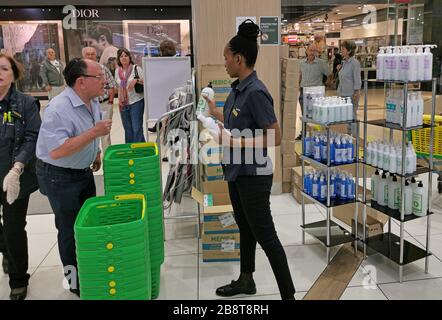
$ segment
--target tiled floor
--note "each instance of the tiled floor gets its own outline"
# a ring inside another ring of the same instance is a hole
[[[165,259],[161,273],[161,287],[159,299],[191,300],[196,299],[220,299],[214,294],[215,288],[228,282],[237,276],[239,271],[239,263],[203,263],[198,235],[197,220],[193,218],[184,220],[166,219],[165,224]],[[369,256],[358,269],[341,299],[366,299],[370,300],[401,299],[442,299],[442,214],[438,213],[432,216],[431,233],[431,245],[433,256],[429,258],[430,263],[429,274],[424,273],[425,259],[404,267],[404,283],[398,283],[398,266],[379,254]],[[64,288],[61,265],[58,252],[56,230],[54,224],[54,217],[46,198],[37,192],[32,196],[28,218],[27,230],[29,241],[29,271],[31,275],[28,299],[78,299]],[[326,266],[326,248],[312,237],[306,235],[306,244],[302,245],[301,214],[301,206],[288,194],[271,196],[271,206],[276,227],[280,239],[284,246],[297,292],[296,299],[302,299]],[[257,286],[257,294],[253,296],[239,296],[234,299],[280,299],[278,289],[271,269],[264,252],[259,247],[256,256],[256,266],[255,279]],[[420,219],[406,224],[407,240],[425,246],[426,219]],[[196,212],[196,205],[192,199],[185,198],[181,206],[172,210],[170,217],[188,212]],[[314,205],[306,206],[307,223],[324,219],[324,212]],[[8,299],[9,292],[8,277],[0,271],[0,299]],[[120,144],[122,133],[119,116],[115,113],[114,121],[113,142]],[[102,176],[96,175],[98,195],[103,193]],[[396,234],[399,230],[399,225],[394,221],[392,229]],[[332,248],[332,257],[339,248]]]

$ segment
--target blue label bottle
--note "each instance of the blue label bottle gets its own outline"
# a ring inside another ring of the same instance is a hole
[[[339,137],[336,138],[335,153],[335,164],[339,165],[340,164],[342,163],[342,157],[341,142],[339,138]]]
[[[347,177],[346,179],[345,175],[341,175],[340,184],[341,184],[340,189],[340,199],[344,201],[347,200],[347,189],[348,191],[347,183]]]
[[[350,176],[348,180],[347,181],[348,191],[347,193],[348,199],[355,199],[355,181],[353,180],[353,176]]]
[[[326,198],[327,189],[326,191],[326,189],[327,187],[324,176],[321,176],[319,185],[320,195],[319,199],[321,202],[325,202]]]
[[[347,146],[348,150],[348,163],[353,163],[354,161],[355,154],[354,151],[354,144],[352,139],[349,139],[348,142]]]
[[[330,154],[331,160],[330,158],[330,163],[333,164],[335,163],[335,145],[334,140],[335,139],[331,138],[330,145]]]
[[[314,159],[317,161],[321,161],[321,143],[319,137],[315,137],[314,152]]]
[[[319,180],[318,176],[315,175],[313,178],[312,187],[312,192],[311,196],[316,199],[320,198],[319,197]]]
[[[321,138],[321,161],[325,163],[327,163],[327,143],[326,138],[327,137],[323,136]]]
[[[336,199],[336,187],[335,189],[336,183],[336,175],[334,174],[332,174],[330,180],[330,198],[332,199]]]

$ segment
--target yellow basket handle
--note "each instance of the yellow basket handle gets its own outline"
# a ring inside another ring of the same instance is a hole
[[[127,195],[119,195],[114,197],[115,200],[144,200],[144,195],[140,194],[129,194]]]
[[[154,147],[155,149],[155,155],[158,155],[158,147],[156,143],[154,142],[143,142],[141,143],[135,143],[131,144],[131,148],[133,149],[140,148]]]
[[[431,115],[425,114],[423,116],[423,120],[426,122],[430,123],[431,121]],[[435,115],[435,123],[442,123],[442,116]]]

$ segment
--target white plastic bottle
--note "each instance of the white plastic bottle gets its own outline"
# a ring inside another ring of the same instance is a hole
[[[418,62],[417,60],[418,58],[416,54],[416,46],[409,46],[409,64],[408,81],[413,82],[417,81],[417,70]]]
[[[378,142],[376,141],[375,140],[372,144],[372,150],[371,161],[370,165],[375,166],[377,166],[378,152]]]
[[[218,125],[214,119],[210,117],[206,117],[202,114],[199,114],[197,117],[201,122],[203,125],[215,139],[220,136],[220,130]]]
[[[410,154],[411,163],[410,168],[411,172],[409,173],[414,173],[417,169],[417,155],[411,142],[408,142],[408,146]]]
[[[392,180],[388,185],[388,191],[389,195],[388,200],[388,207],[393,210],[397,210],[399,209],[398,204],[399,206],[400,192],[400,184],[399,184],[396,176],[393,176]]]
[[[401,52],[402,48],[398,46],[397,45],[394,49],[392,60],[392,80],[400,80],[400,62]]]
[[[409,93],[407,99],[407,113],[406,124],[406,128],[409,128],[413,126],[413,117],[415,117],[415,110],[413,97],[412,93]]]
[[[197,107],[196,112],[197,115],[201,114],[207,117],[211,114],[210,113],[209,107],[207,102],[204,98],[204,96],[210,98],[208,99],[213,100],[214,98],[215,93],[213,89],[212,88],[212,83],[210,82],[207,87],[204,88],[201,92]]]
[[[382,167],[383,169],[388,171],[390,167],[390,148],[389,144],[386,143],[384,146],[383,155],[383,162]]]
[[[367,144],[366,153],[366,158],[364,159],[365,163],[371,165],[372,163],[373,144],[374,143],[370,142]]]
[[[403,174],[402,173],[402,150],[401,146],[397,146],[396,148],[397,160],[397,173]]]
[[[425,76],[424,63],[425,65],[425,58],[422,45],[418,46],[417,47],[417,52],[416,56],[417,66],[416,72],[417,76],[417,81],[423,81]]]
[[[407,179],[405,183],[404,196],[404,207],[405,211],[404,214],[406,215],[410,215],[412,214],[413,200],[413,191],[409,181]]]
[[[417,126],[422,126],[423,124],[423,115],[424,103],[421,92],[420,91],[416,93],[416,110]]]
[[[376,63],[376,76],[377,80],[384,80],[384,68],[385,62],[386,48],[382,47],[380,47],[379,54],[378,52]]]
[[[384,80],[390,81],[388,80],[393,80],[393,59],[394,55],[393,52],[394,48],[392,47],[387,47],[386,49],[386,53],[384,56]]]
[[[346,104],[345,102],[346,108],[346,121],[354,120],[353,108],[353,104],[352,103],[351,98],[346,98]]]
[[[419,183],[416,189],[414,190],[413,195],[413,207],[412,211],[414,215],[422,217],[427,215],[428,203],[428,192],[421,181]]]
[[[418,109],[417,94],[418,93],[414,92],[412,93],[411,94],[411,102],[413,106],[412,110],[413,114],[411,120],[411,127],[416,127],[418,124]]]
[[[376,202],[377,202],[377,190],[380,180],[379,172],[380,171],[376,170],[374,175],[371,178],[371,199]]]
[[[399,79],[397,79],[405,82],[408,81],[408,77],[410,65],[409,56],[409,49],[407,46],[403,46],[402,48],[401,46],[401,51],[399,54]]]
[[[408,174],[415,172],[414,161],[413,156],[414,158],[412,147],[410,142],[409,142],[406,148],[406,158],[405,173]]]
[[[432,45],[427,45],[423,47],[425,47],[424,58],[424,79],[425,81],[430,80],[432,79],[433,59],[433,55],[431,52],[431,48],[436,47]]]
[[[397,170],[397,157],[396,148],[393,146],[395,145],[390,145],[390,156],[389,167],[388,171],[391,173],[398,173]]]
[[[379,168],[383,168],[384,154],[384,148],[385,144],[382,142],[378,145],[378,149],[377,164],[376,166]]]
[[[382,177],[379,182],[377,190],[377,203],[382,206],[386,206],[388,203],[388,187],[387,180],[385,172],[383,172]]]

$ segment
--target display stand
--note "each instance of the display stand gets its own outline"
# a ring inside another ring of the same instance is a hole
[[[365,228],[363,228],[364,258],[366,258],[366,254],[367,246],[391,260],[399,265],[399,281],[403,282],[403,266],[418,260],[425,258],[425,272],[428,274],[430,250],[429,252],[430,242],[431,211],[430,208],[432,192],[433,150],[435,115],[435,100],[437,79],[432,79],[432,100],[431,131],[429,159],[429,167],[418,167],[416,172],[409,174],[405,174],[406,147],[406,139],[408,131],[429,127],[426,125],[410,128],[406,128],[408,93],[408,82],[394,81],[385,81],[386,83],[395,84],[402,84],[404,87],[404,110],[402,127],[398,125],[387,123],[385,119],[368,121],[368,80],[365,76],[364,83],[364,120],[360,122],[364,123],[364,132],[363,161],[363,193],[362,202],[363,206],[362,224],[365,225],[367,214],[367,206],[380,212],[388,216],[388,232],[371,237],[367,237]],[[395,175],[401,179],[401,199],[400,210],[392,210],[387,207],[381,206],[372,201],[367,201],[367,178],[366,167],[372,165],[366,164],[367,144],[367,125],[379,126],[390,129],[390,143],[393,143],[393,130],[397,130],[402,132],[402,172]],[[416,176],[423,173],[428,173],[428,208],[427,215],[423,217],[419,217],[415,215],[409,215],[405,216],[405,203],[404,198],[406,178]],[[406,222],[425,217],[427,218],[426,245],[425,250],[409,242],[404,239],[404,228]],[[400,224],[400,235],[393,234],[391,231],[391,219],[397,220]]]
[[[302,147],[303,152],[301,157],[302,165],[302,188],[301,192],[302,218],[302,226],[303,230],[302,237],[302,243],[305,244],[305,232],[317,239],[327,247],[327,262],[330,263],[330,248],[339,245],[355,241],[355,256],[357,253],[357,239],[351,230],[347,230],[331,220],[333,208],[351,203],[355,203],[355,213],[354,218],[355,224],[357,227],[358,213],[358,194],[359,168],[357,152],[359,148],[359,139],[355,138],[355,155],[353,163],[338,164],[336,165],[330,163],[331,156],[330,151],[331,127],[344,124],[356,124],[356,135],[359,136],[359,124],[356,120],[323,124],[312,120],[306,117],[301,117],[302,123],[302,141],[304,141],[306,134],[306,129],[308,124],[318,125],[326,129],[327,135],[327,164],[324,164],[309,157],[305,156],[304,143]],[[356,165],[355,199],[346,201],[337,201],[331,199],[330,188],[331,169],[350,165]],[[323,202],[308,195],[305,191],[304,181],[305,171],[305,162],[309,162],[313,167],[325,170],[327,174],[326,202]],[[326,219],[317,222],[306,224],[305,197],[314,203],[318,204],[326,210]]]

